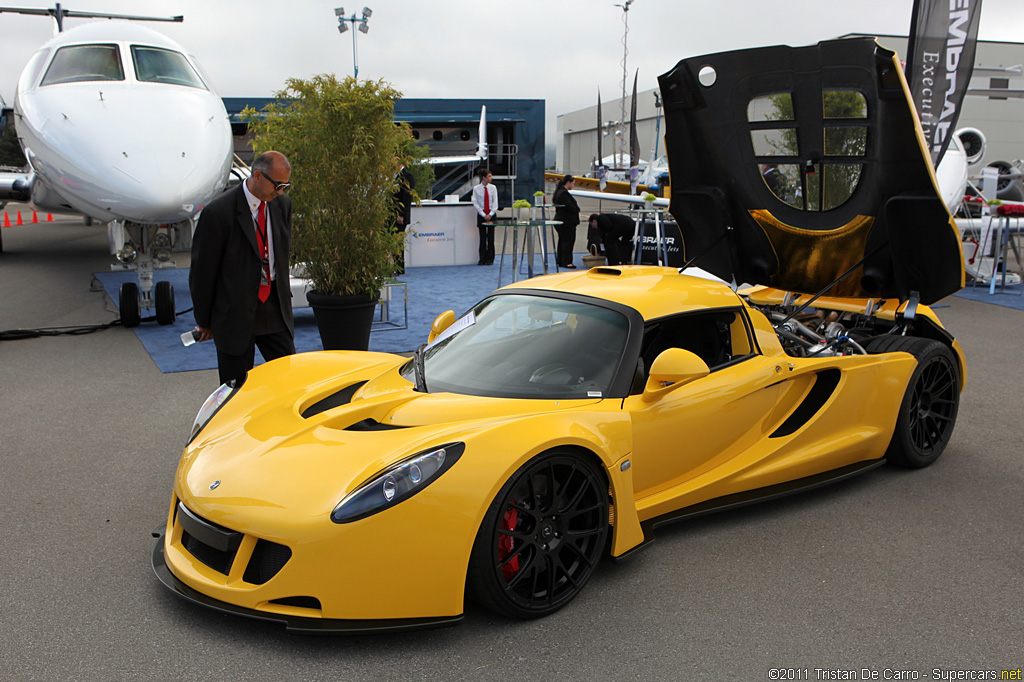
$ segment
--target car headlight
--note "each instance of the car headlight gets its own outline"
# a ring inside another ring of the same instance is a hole
[[[406,459],[384,471],[345,496],[332,512],[331,519],[336,523],[347,523],[364,518],[391,507],[419,492],[446,471],[459,459],[465,448],[464,443],[450,443],[421,452]]]
[[[186,445],[190,444],[217,412],[238,390],[244,382],[245,376],[240,379],[232,380],[222,385],[209,396],[200,409],[195,419]]]

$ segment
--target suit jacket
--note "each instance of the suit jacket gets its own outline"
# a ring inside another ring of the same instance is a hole
[[[242,186],[238,185],[224,192],[202,210],[193,239],[189,282],[195,320],[199,326],[211,328],[218,351],[239,355],[246,349],[253,335],[262,265],[252,217]],[[289,270],[291,223],[291,199],[283,193],[268,204],[275,262],[276,291],[284,321],[290,333],[294,336]]]
[[[411,190],[415,188],[415,178],[408,168],[403,167],[400,171],[397,177],[398,187],[394,194],[394,198],[395,214],[403,216],[404,224],[399,227],[395,221],[396,230],[401,231],[410,225],[411,221],[411,217],[412,195]]]
[[[562,222],[563,226],[575,226],[579,224],[579,219],[580,209],[577,202],[564,186],[557,190],[553,196],[552,201],[556,206],[554,215],[554,219]]]

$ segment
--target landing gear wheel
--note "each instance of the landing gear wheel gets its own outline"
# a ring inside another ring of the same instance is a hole
[[[156,283],[155,290],[156,320],[161,325],[169,325],[174,323],[176,317],[174,291],[172,283],[164,280]]]
[[[583,589],[604,550],[609,518],[608,484],[598,467],[577,454],[556,450],[528,462],[509,479],[498,493],[485,516],[472,550],[468,580],[469,595],[481,605],[504,615],[525,619],[545,616],[563,607]]]
[[[960,393],[959,371],[953,353],[946,345],[934,340],[918,338],[888,336],[876,340],[867,347],[871,353],[904,351],[912,354],[919,362],[910,380],[899,413],[893,436],[886,454],[887,460],[896,465],[909,468],[918,468],[929,466],[941,455],[952,433],[957,416]]]
[[[138,285],[133,282],[129,282],[121,285],[119,292],[119,303],[120,317],[122,325],[127,328],[132,328],[138,326],[141,321],[140,313],[139,292]]]

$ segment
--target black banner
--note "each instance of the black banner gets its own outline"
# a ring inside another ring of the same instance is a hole
[[[907,77],[934,165],[938,165],[952,137],[973,70],[976,44],[982,0],[915,0],[912,18],[906,65]]]

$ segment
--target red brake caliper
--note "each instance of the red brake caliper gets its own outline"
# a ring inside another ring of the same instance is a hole
[[[510,535],[502,534],[498,540],[499,562],[503,562],[512,552],[514,548],[514,540]],[[503,520],[502,529],[506,531],[513,531],[516,527],[518,516],[518,512],[514,509],[509,509],[504,513]],[[519,557],[515,556],[507,563],[502,566],[503,577],[508,580],[515,576],[519,569]]]

